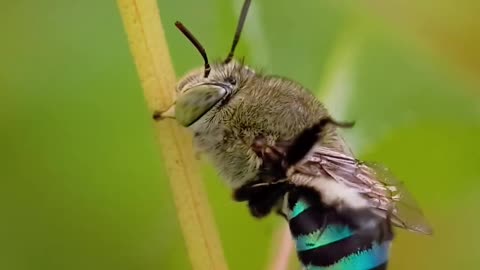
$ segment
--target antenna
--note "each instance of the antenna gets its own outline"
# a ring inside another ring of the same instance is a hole
[[[237,26],[232,44],[230,51],[227,57],[224,61],[223,63],[226,64],[230,62],[233,58],[235,49],[240,38],[241,33],[245,22],[248,11],[251,1],[252,0],[245,0],[241,12]]]
[[[211,69],[206,52],[202,45],[200,43],[194,36],[181,22],[177,21],[176,23],[175,21],[175,26],[183,33],[196,48],[199,52],[204,60],[204,77],[207,78],[211,70]]]

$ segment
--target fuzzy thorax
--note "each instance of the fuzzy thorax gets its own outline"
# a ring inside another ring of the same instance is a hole
[[[261,162],[251,148],[255,138],[260,135],[267,139],[268,143],[274,145],[276,141],[292,139],[306,128],[316,123],[319,119],[328,116],[326,109],[309,91],[294,81],[279,77],[262,75],[240,63],[232,61],[228,64],[214,64],[208,78],[203,77],[201,70],[191,73],[179,82],[177,91],[181,95],[202,84],[228,85],[228,93],[224,96],[201,117],[189,126],[194,135],[194,143],[199,150],[207,155],[221,175],[231,187],[236,188],[253,179],[257,175]],[[341,150],[343,142],[336,133],[333,125],[322,131],[321,141],[322,145]]]

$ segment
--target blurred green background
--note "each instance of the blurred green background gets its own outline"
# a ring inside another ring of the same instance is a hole
[[[190,269],[161,158],[155,149],[152,127],[115,1],[3,0],[0,18],[0,270],[59,269]],[[477,269],[480,264],[480,202],[480,16],[480,2],[475,0],[365,1],[303,0],[295,3],[285,0],[255,0],[236,56],[246,56],[246,61],[254,67],[297,80],[323,97],[337,119],[356,121],[357,125],[345,134],[360,157],[385,163],[403,180],[418,200],[435,230],[434,237],[425,237],[399,231],[393,250],[391,269]],[[159,6],[175,68],[179,75],[203,63],[191,45],[172,25],[179,18],[198,36],[212,58],[224,57],[229,47],[242,0],[159,0]],[[265,269],[272,254],[272,235],[282,223],[280,218],[273,217],[259,221],[250,217],[245,206],[231,201],[229,191],[206,164],[205,181],[230,269]]]

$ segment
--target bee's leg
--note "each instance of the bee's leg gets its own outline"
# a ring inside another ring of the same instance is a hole
[[[288,221],[288,217],[286,213],[283,211],[282,207],[277,207],[276,212],[277,215],[281,216],[286,220]]]
[[[275,182],[286,177],[285,156],[286,152],[284,148],[267,144],[266,139],[262,136],[257,136],[252,145],[251,144],[251,148],[261,160],[261,164],[259,168],[259,172],[256,178],[261,180],[262,183],[269,182],[267,183]]]
[[[158,121],[163,119],[162,114],[161,112],[157,111],[155,111],[152,116],[153,120]]]
[[[155,121],[159,121],[168,118],[175,118],[175,107],[176,106],[172,105],[166,111],[162,112],[158,111],[154,111],[152,117]]]
[[[274,182],[266,182],[259,180],[253,181],[243,185],[240,187],[234,190],[233,197],[234,200],[239,202],[244,201],[248,201],[255,197],[263,197],[259,196],[274,190],[272,189],[284,188],[290,185],[289,181],[285,179],[286,180],[281,180]]]
[[[255,217],[259,218],[267,216],[273,209],[278,207],[278,203],[286,192],[285,187],[276,188],[272,188],[269,192],[265,192],[263,196],[254,197],[248,202],[248,206],[251,214]]]
[[[254,140],[251,146],[252,150],[256,153],[256,155],[264,161],[264,163],[278,163],[285,157],[286,151],[287,146],[277,145],[279,144],[273,145],[268,144],[266,139],[263,135],[258,135]]]
[[[259,218],[263,217],[269,214],[277,205],[280,200],[288,190],[290,187],[290,183],[286,180],[282,180],[277,182],[269,183],[262,182],[250,183],[245,185],[235,190],[233,194],[234,200],[239,201],[248,201],[248,206],[252,215]]]

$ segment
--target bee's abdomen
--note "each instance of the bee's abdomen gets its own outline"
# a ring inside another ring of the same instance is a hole
[[[332,208],[326,208],[319,203],[315,204],[302,197],[298,197],[295,201],[290,200],[291,208],[291,213],[287,216],[289,223],[290,229],[295,241],[298,257],[306,269],[311,270],[334,270],[338,269],[347,270],[353,269],[357,270],[386,269],[388,260],[390,245],[393,235],[391,231],[390,225],[386,220],[371,216],[379,222],[370,222],[364,227],[356,228],[346,219],[340,215]]]

